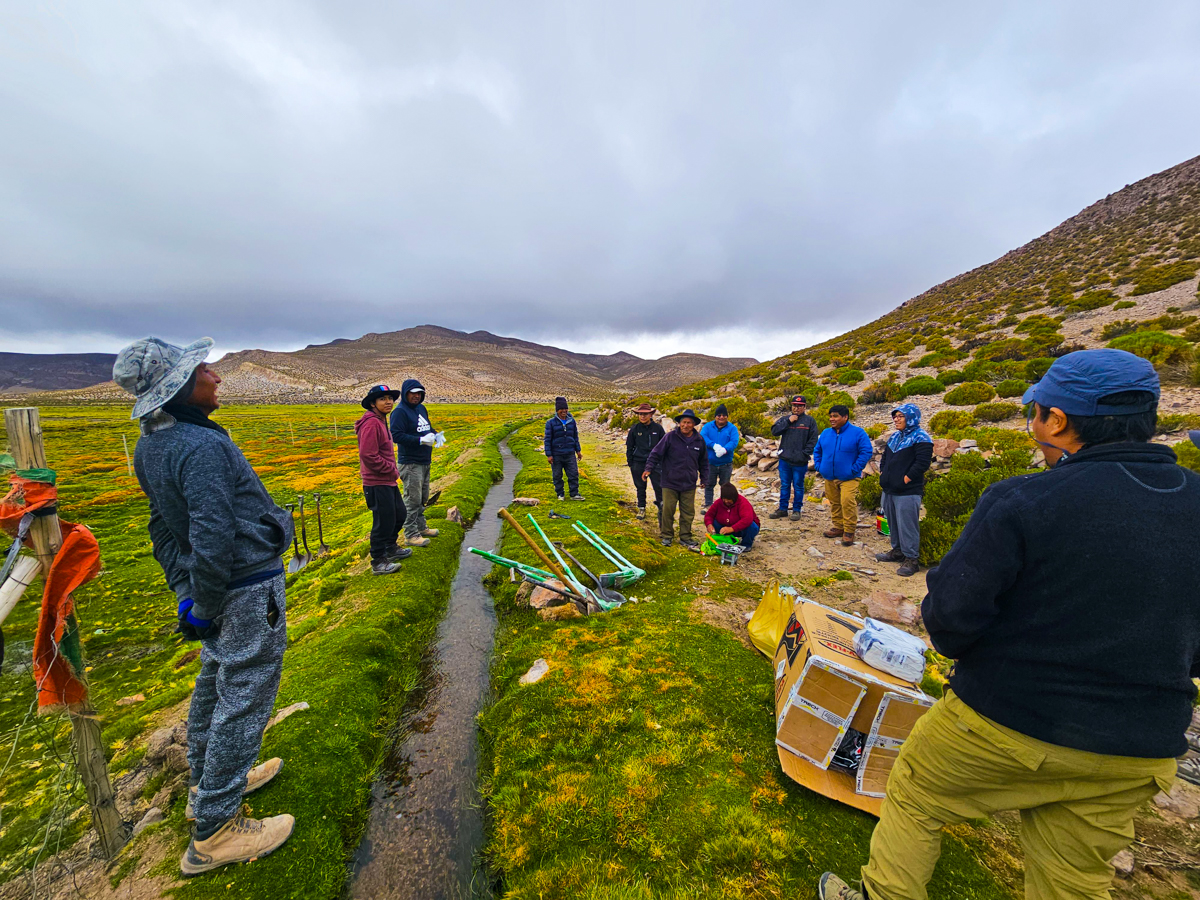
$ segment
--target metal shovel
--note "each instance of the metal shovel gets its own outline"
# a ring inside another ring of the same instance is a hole
[[[330,555],[330,549],[324,540],[321,513],[321,495],[315,493],[314,498],[316,502],[316,513],[319,538],[320,543],[317,553],[317,557],[324,557]]]
[[[293,519],[293,542],[294,554],[287,567],[287,571],[290,573],[298,572],[305,564],[306,560],[302,560],[299,552],[297,536],[295,531],[294,522],[294,504],[287,504],[285,507]]]
[[[627,601],[624,595],[603,585],[600,579],[589,570],[575,557],[569,552],[561,542],[555,542],[555,546],[585,574],[591,579],[596,586],[595,592],[600,599],[611,606],[619,606]]]
[[[306,521],[304,509],[304,496],[300,495],[297,502],[301,521],[301,540],[305,550],[304,554],[301,561],[301,566],[307,565],[313,558],[313,555],[307,543],[306,526]]]

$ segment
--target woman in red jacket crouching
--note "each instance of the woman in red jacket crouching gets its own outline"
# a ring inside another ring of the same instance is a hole
[[[757,515],[749,501],[739,493],[731,482],[721,486],[721,495],[705,513],[705,529],[711,534],[731,535],[740,539],[741,546],[749,551],[760,529],[760,523]]]

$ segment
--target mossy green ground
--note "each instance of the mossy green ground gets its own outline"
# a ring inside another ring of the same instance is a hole
[[[373,774],[384,750],[392,716],[417,681],[419,665],[444,610],[463,535],[463,526],[438,520],[441,535],[405,563],[401,575],[380,579],[362,571],[371,516],[363,504],[352,423],[362,412],[352,406],[229,408],[216,416],[230,431],[279,503],[320,492],[326,540],[333,552],[287,578],[289,639],[278,706],[306,700],[312,707],[267,733],[262,754],[285,759],[284,775],[249,800],[254,814],[294,813],[296,832],[285,847],[270,858],[189,881],[180,893],[189,897],[337,897],[343,888],[348,857],[363,829]],[[138,434],[125,409],[42,408],[49,464],[59,471],[61,513],[92,528],[101,544],[104,575],[76,594],[93,699],[101,718],[111,771],[117,776],[142,758],[141,736],[181,715],[199,664],[185,659],[197,647],[174,636],[174,601],[150,552],[146,502],[125,464],[122,434],[132,450]],[[0,783],[0,882],[74,840],[90,824],[82,792],[63,788],[72,779],[67,725],[62,717],[39,720],[28,715],[34,695],[28,664],[41,584],[34,585],[5,625],[9,653],[0,682],[0,766],[11,757]],[[501,469],[497,441],[534,412],[530,406],[446,406],[430,406],[431,418],[450,440],[434,457],[432,476],[449,485],[430,517],[441,519],[452,504],[472,519]],[[187,834],[180,800],[169,813],[167,824],[181,854]],[[309,544],[317,548],[316,518],[309,516]],[[121,707],[117,700],[141,693],[146,701]],[[129,849],[130,858],[140,853],[137,841]],[[173,869],[177,853],[163,865]]]
[[[704,623],[696,607],[731,597],[757,598],[762,588],[738,578],[738,570],[680,549],[663,549],[593,472],[581,487],[588,501],[558,506],[614,541],[649,576],[625,592],[640,599],[614,612],[555,622],[514,604],[515,587],[498,571],[489,577],[501,619],[493,668],[494,700],[480,718],[483,752],[481,783],[491,818],[485,856],[508,896],[516,898],[815,897],[817,880],[827,868],[853,877],[866,859],[874,819],[808,791],[781,774],[773,739],[773,684],[768,662],[727,631]],[[977,832],[963,828],[944,841],[944,853],[930,890],[932,897],[1008,898],[1014,895],[981,861],[989,849]],[[548,500],[554,497],[537,427],[520,430],[509,443],[525,465],[516,482],[516,493]],[[546,519],[544,504],[534,512],[551,538],[560,539],[586,564],[603,564],[563,521]],[[547,659],[551,672],[535,685],[521,686],[517,681],[538,657]],[[532,555],[509,528],[503,538],[504,555],[532,562]]]

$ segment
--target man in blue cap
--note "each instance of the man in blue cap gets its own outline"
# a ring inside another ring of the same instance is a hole
[[[1049,471],[1000,481],[986,489],[959,540],[929,574],[922,615],[934,647],[956,661],[946,694],[916,724],[895,761],[859,892],[829,872],[819,882],[822,900],[922,900],[939,853],[942,826],[1013,809],[1020,811],[1028,898],[1108,898],[1113,872],[1110,860],[1132,842],[1136,807],[1172,785],[1196,693],[1191,677],[1200,676],[1200,566],[1192,529],[1167,528],[1164,523],[1200,521],[1200,476],[1178,464],[1171,448],[1153,443],[1160,383],[1151,363],[1122,350],[1077,351],[1060,358],[1025,396],[1030,434],[1044,450]]]

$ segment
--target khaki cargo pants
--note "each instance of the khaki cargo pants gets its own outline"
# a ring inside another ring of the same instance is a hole
[[[663,538],[673,538],[675,513],[677,508],[679,512],[679,537],[682,542],[694,540],[692,527],[695,516],[695,488],[683,492],[663,487],[663,504],[661,510],[660,533]]]
[[[870,859],[861,873],[871,900],[927,900],[926,886],[939,856],[942,826],[1009,810],[1020,810],[1027,900],[1107,900],[1114,872],[1110,860],[1134,840],[1134,810],[1161,790],[1168,791],[1175,777],[1176,761],[1101,755],[1041,742],[985,719],[950,692],[916,723],[891,772],[879,822],[872,837]]]
[[[833,527],[841,527],[844,535],[854,535],[857,526],[858,514],[857,495],[860,479],[850,480],[827,480],[825,484],[825,496],[829,499],[832,522]]]

